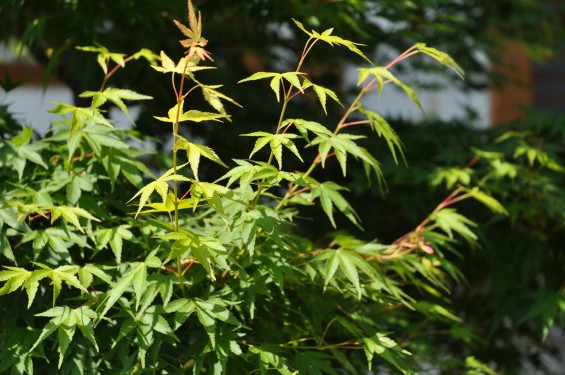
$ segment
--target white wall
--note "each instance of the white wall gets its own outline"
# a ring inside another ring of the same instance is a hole
[[[425,116],[413,101],[399,88],[391,84],[385,85],[382,95],[378,98],[377,93],[367,95],[363,101],[363,105],[386,117],[399,118],[418,121],[428,119],[437,119],[445,121],[466,117],[467,107],[476,112],[477,118],[474,125],[478,127],[489,127],[491,122],[490,92],[486,90],[465,92],[456,88],[450,88],[444,76],[433,74],[425,76],[421,75],[416,76],[396,75],[400,80],[412,87],[415,91],[425,112]],[[418,89],[417,85],[410,82],[423,82],[444,82],[446,87],[440,90]],[[352,86],[357,84],[357,67],[352,66],[346,69],[345,83]],[[451,72],[446,71],[445,75],[452,74]]]
[[[9,104],[11,111],[19,122],[28,126],[31,124],[35,130],[42,134],[51,126],[51,122],[58,119],[60,115],[56,115],[46,112],[56,106],[53,101],[72,103],[73,99],[71,90],[64,86],[51,86],[45,90],[40,86],[32,86],[26,85],[18,88],[7,93],[0,94],[0,100],[4,103]]]

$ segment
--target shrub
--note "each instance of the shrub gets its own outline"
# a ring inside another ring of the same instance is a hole
[[[390,244],[363,240],[338,228],[340,215],[361,228],[361,217],[349,204],[344,186],[324,178],[323,167],[335,163],[345,177],[352,158],[363,165],[368,181],[384,189],[380,164],[352,130],[365,125],[385,141],[395,162],[402,162],[405,150],[394,129],[377,113],[361,106],[360,99],[371,92],[379,93],[388,82],[398,86],[419,106],[415,92],[392,74],[390,68],[415,54],[426,54],[461,75],[458,65],[445,53],[418,43],[384,67],[371,65],[359,70],[359,93],[332,128],[306,119],[288,118],[287,104],[309,93],[315,95],[324,111],[329,104],[342,102],[334,92],[313,82],[300,70],[311,49],[322,43],[345,48],[367,60],[357,44],[334,35],[332,28],[321,33],[306,30],[299,21],[294,22],[308,37],[295,72],[258,72],[239,82],[267,80],[282,111],[271,128],[242,135],[257,139],[248,159],[234,159],[224,176],[213,182],[201,181],[199,170],[211,162],[228,166],[214,149],[191,138],[185,124],[230,121],[224,104],[239,105],[219,91],[220,85],[203,84],[202,76],[212,58],[202,33],[202,22],[189,1],[188,26],[175,22],[184,36],[185,55],[176,62],[163,52],[158,56],[144,49],[127,57],[98,45],[80,48],[95,53],[105,74],[100,90],[81,93],[92,102],[87,108],[58,102],[52,112],[63,116],[46,138],[35,139],[31,126],[1,141],[0,251],[11,263],[0,270],[2,322],[0,326],[0,370],[28,374],[39,368],[44,373],[177,373],[206,371],[231,374],[275,370],[280,373],[335,374],[342,372],[357,373],[387,367],[409,374],[428,367],[468,369],[472,373],[492,371],[471,356],[443,359],[432,338],[442,332],[472,343],[476,337],[451,310],[447,295],[452,280],[460,281],[463,276],[446,254],[456,250],[457,237],[475,243],[474,223],[457,211],[452,204],[474,197],[499,213],[506,210],[477,187],[460,185],[413,229]],[[113,76],[131,60],[146,58],[155,70],[168,76],[175,99],[167,113],[154,117],[172,131],[172,150],[165,170],[147,168],[151,155],[127,142],[137,137],[135,131],[116,129],[105,115],[104,106],[112,102],[129,117],[126,102],[151,99],[147,95],[108,86]],[[303,216],[305,206],[319,205],[335,230],[315,239],[302,227],[319,224]],[[214,112],[190,108],[191,94],[201,93]],[[303,171],[284,170],[288,157],[304,162]],[[350,119],[353,114],[364,114],[365,120]],[[132,211],[124,202],[138,205]]]

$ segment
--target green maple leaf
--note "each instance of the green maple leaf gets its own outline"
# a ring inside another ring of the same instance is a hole
[[[161,197],[164,204],[167,199],[167,193],[169,188],[168,181],[192,181],[188,178],[174,173],[174,168],[171,168],[156,180],[152,182],[145,186],[136,193],[127,203],[131,202],[134,199],[139,196],[139,200],[138,209],[135,215],[137,217],[147,202],[152,193],[156,191]],[[177,171],[186,165],[186,163],[177,167]]]
[[[101,106],[109,100],[121,109],[133,125],[134,123],[131,117],[130,117],[128,109],[123,100],[145,100],[152,99],[152,96],[143,95],[131,90],[114,88],[108,88],[101,92],[86,91],[80,94],[79,97],[92,97],[92,107],[97,108]]]

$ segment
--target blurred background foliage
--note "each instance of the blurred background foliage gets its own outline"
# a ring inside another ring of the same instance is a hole
[[[264,106],[265,113],[246,113],[247,104],[266,100],[254,88],[234,85],[242,78],[258,70],[293,69],[304,38],[292,24],[291,18],[299,19],[309,28],[324,29],[333,27],[339,35],[366,45],[364,51],[379,51],[375,63],[384,65],[415,42],[425,42],[454,56],[466,72],[466,81],[452,83],[468,88],[486,88],[495,77],[485,62],[485,55],[492,61],[497,61],[497,49],[509,39],[523,42],[535,58],[548,57],[561,32],[558,26],[562,20],[559,2],[545,3],[527,0],[501,0],[496,2],[484,0],[386,0],[374,1],[352,0],[293,0],[284,2],[271,0],[203,0],[194,3],[206,18],[204,33],[210,42],[209,46],[220,69],[208,73],[211,81],[226,82],[225,92],[243,105],[244,109],[233,113],[235,119],[256,127],[275,118],[270,106]],[[108,1],[54,0],[47,1],[5,0],[0,8],[0,41],[16,40],[45,68],[45,75],[54,74],[77,94],[92,89],[99,83],[102,73],[93,58],[73,47],[98,43],[112,51],[129,54],[144,48],[152,50],[178,50],[177,43],[178,32],[171,21],[187,13],[183,0],[170,1],[150,0],[141,1],[121,0]],[[162,134],[149,115],[154,115],[170,97],[165,84],[149,71],[146,63],[138,62],[113,78],[117,87],[130,87],[140,92],[153,92],[156,99],[143,108],[138,126],[145,134]],[[335,90],[343,91],[343,67],[345,62],[328,48],[320,48],[311,57],[308,69],[313,78]],[[400,69],[423,71],[437,69],[428,59],[414,59],[408,65],[404,64]],[[293,109],[300,112],[313,111],[307,101]],[[231,136],[213,140],[230,146]],[[214,135],[204,134],[208,139]]]
[[[384,151],[382,159],[388,185],[385,199],[377,192],[358,189],[355,178],[348,183],[358,202],[374,202],[371,206],[357,204],[357,210],[375,213],[364,224],[366,237],[387,241],[414,228],[455,186],[475,183],[501,201],[510,215],[494,215],[479,204],[465,203],[464,213],[479,225],[482,248],[459,248],[462,257],[455,259],[468,281],[455,287],[454,309],[477,331],[480,359],[511,375],[534,368],[546,372],[547,356],[559,360],[560,353],[550,335],[563,328],[565,305],[565,191],[564,164],[565,119],[557,115],[531,109],[527,119],[494,129],[476,130],[470,118],[449,124],[432,121],[419,125],[391,119],[406,147],[407,168],[397,168]],[[210,41],[209,48],[220,69],[206,73],[208,82],[224,82],[224,92],[244,106],[231,110],[234,125],[223,125],[220,132],[217,127],[194,127],[193,134],[236,157],[250,146],[236,133],[274,126],[276,106],[255,104],[273,99],[267,91],[259,92],[256,85],[235,85],[237,81],[257,71],[294,69],[303,37],[291,24],[291,18],[300,19],[307,27],[322,30],[333,26],[343,37],[366,44],[365,51],[379,51],[376,61],[381,64],[418,41],[448,52],[466,70],[466,80],[449,82],[464,89],[483,88],[502,82],[484,61],[497,62],[497,51],[509,40],[521,42],[535,60],[548,58],[563,35],[564,6],[561,1],[489,0],[391,0],[369,1],[292,0],[286,1],[262,0],[194,0],[205,19],[204,34]],[[103,74],[93,58],[73,47],[99,43],[114,52],[130,53],[142,49],[175,51],[179,35],[171,20],[187,13],[185,0],[103,1],[75,0],[4,0],[0,6],[0,42],[15,41],[45,68],[46,76],[54,74],[76,93],[96,88]],[[172,98],[166,83],[143,62],[134,62],[113,77],[113,84],[153,95],[156,99],[143,107],[137,123],[140,132],[165,140],[167,136],[150,115],[165,113]],[[330,49],[319,48],[306,69],[317,82],[347,96],[342,72],[348,62],[329,54]],[[298,117],[323,118],[315,102],[295,101],[290,111]],[[456,331],[449,336],[438,336],[437,352],[460,356]],[[11,132],[15,123],[5,106],[0,109],[0,133]],[[415,60],[402,69],[421,72],[434,71],[425,60]],[[323,233],[329,228],[318,224],[303,230]],[[328,116],[334,116],[340,108],[333,107]],[[324,173],[340,174],[329,167]],[[371,146],[386,149],[384,144]]]

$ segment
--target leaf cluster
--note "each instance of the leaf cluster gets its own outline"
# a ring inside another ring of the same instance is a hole
[[[425,362],[445,370],[484,371],[488,368],[475,358],[458,356],[454,362],[444,363],[433,337],[456,335],[465,345],[477,342],[477,336],[451,308],[448,293],[453,283],[463,281],[463,276],[449,255],[456,253],[461,239],[476,245],[475,223],[455,208],[454,204],[472,197],[501,214],[506,210],[480,186],[452,183],[455,190],[427,213],[419,224],[390,241],[363,238],[340,229],[339,217],[362,229],[362,215],[352,207],[346,185],[332,180],[323,172],[333,164],[347,177],[356,161],[363,167],[368,186],[374,175],[384,190],[382,165],[373,148],[360,142],[382,138],[395,163],[406,151],[394,128],[381,116],[360,106],[360,98],[391,83],[402,88],[418,104],[417,95],[389,71],[398,63],[417,53],[427,55],[459,73],[459,68],[447,54],[420,44],[408,49],[387,66],[374,66],[360,71],[359,95],[344,108],[341,119],[322,122],[288,116],[288,104],[309,92],[315,94],[324,113],[333,102],[342,103],[337,94],[306,75],[301,69],[312,48],[322,42],[364,56],[356,43],[333,34],[333,30],[309,31],[299,22],[294,22],[308,38],[294,72],[258,72],[239,82],[258,86],[266,78],[280,112],[268,128],[241,135],[257,139],[247,158],[220,158],[221,153],[191,136],[189,129],[231,119],[223,105],[238,103],[218,90],[222,86],[203,84],[202,71],[212,68],[203,33],[202,18],[188,1],[188,26],[175,22],[184,37],[185,55],[176,61],[163,52],[123,55],[99,46],[82,48],[96,53],[104,75],[101,89],[81,94],[91,104],[83,106],[57,103],[52,112],[61,116],[48,137],[37,139],[30,127],[0,141],[0,255],[7,264],[1,270],[0,372],[30,373],[39,368],[46,373],[237,373],[265,372],[319,374],[355,373],[390,370],[406,374],[418,373]],[[165,115],[154,116],[155,126],[167,127],[173,144],[165,167],[148,163],[152,156],[130,144],[136,131],[115,129],[102,106],[111,101],[128,115],[127,102],[150,99],[148,95],[107,86],[115,71],[142,56],[170,82],[174,99]],[[304,214],[312,206],[322,209],[325,223],[334,228],[324,235],[312,238],[299,229],[314,222]],[[206,181],[200,172],[213,162],[229,169],[216,181]],[[299,159],[303,168],[288,169],[288,157]],[[194,97],[207,102],[207,110],[194,109]],[[369,133],[367,137],[352,130],[365,125]]]

